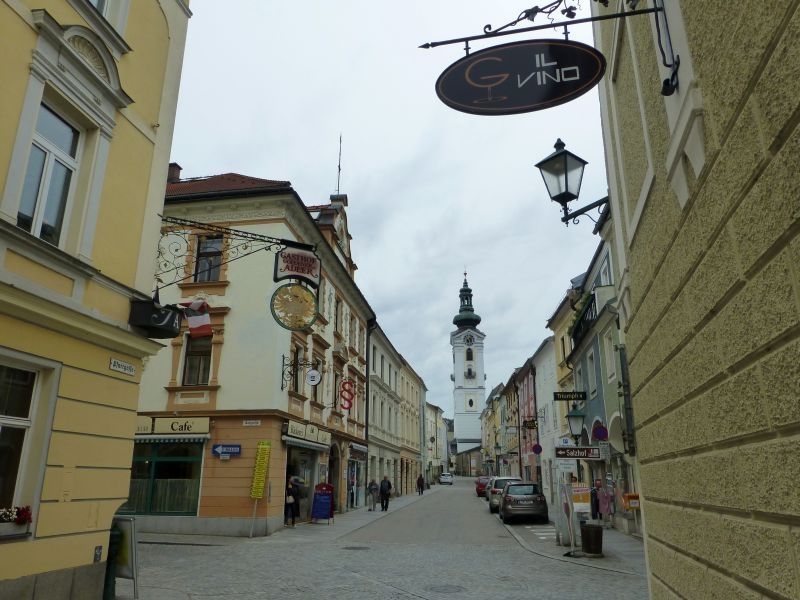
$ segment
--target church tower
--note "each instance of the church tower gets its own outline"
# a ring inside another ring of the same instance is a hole
[[[484,334],[476,327],[481,321],[481,317],[475,313],[472,303],[472,291],[468,284],[465,272],[464,281],[460,293],[460,308],[452,323],[458,328],[450,336],[450,343],[452,347],[454,371],[450,378],[454,383],[454,437],[457,444],[457,453],[481,446],[481,434],[480,415],[485,398],[484,349]]]

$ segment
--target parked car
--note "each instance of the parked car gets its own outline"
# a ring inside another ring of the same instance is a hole
[[[475,480],[475,488],[477,496],[481,497],[486,499],[485,492],[486,484],[491,480],[492,476],[486,475],[479,475]]]
[[[504,524],[508,524],[513,518],[533,518],[545,523],[549,522],[548,508],[546,499],[536,482],[507,482],[499,495],[498,506],[499,515]]]
[[[522,482],[522,478],[511,476],[497,476],[492,478],[486,487],[486,496],[489,502],[489,509],[490,513],[498,512],[500,496],[506,484],[512,482]]]
[[[453,483],[454,479],[452,474],[450,473],[441,473],[439,477],[439,483],[442,485],[453,485]]]

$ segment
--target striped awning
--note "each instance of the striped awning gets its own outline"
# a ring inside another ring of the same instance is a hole
[[[194,442],[203,442],[211,438],[210,433],[202,433],[200,434],[152,434],[136,435],[134,439],[135,443],[150,443],[155,442],[168,443],[183,442],[187,443]]]

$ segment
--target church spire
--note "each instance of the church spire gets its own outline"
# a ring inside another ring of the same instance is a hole
[[[481,317],[475,313],[472,304],[472,292],[467,280],[467,274],[465,271],[463,284],[459,294],[460,298],[460,306],[459,313],[453,318],[453,324],[460,328],[476,327],[481,321]]]

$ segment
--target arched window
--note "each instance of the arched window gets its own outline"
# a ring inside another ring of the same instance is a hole
[[[467,348],[466,351],[466,360],[469,361],[475,360],[473,358],[473,349],[471,348]]]

